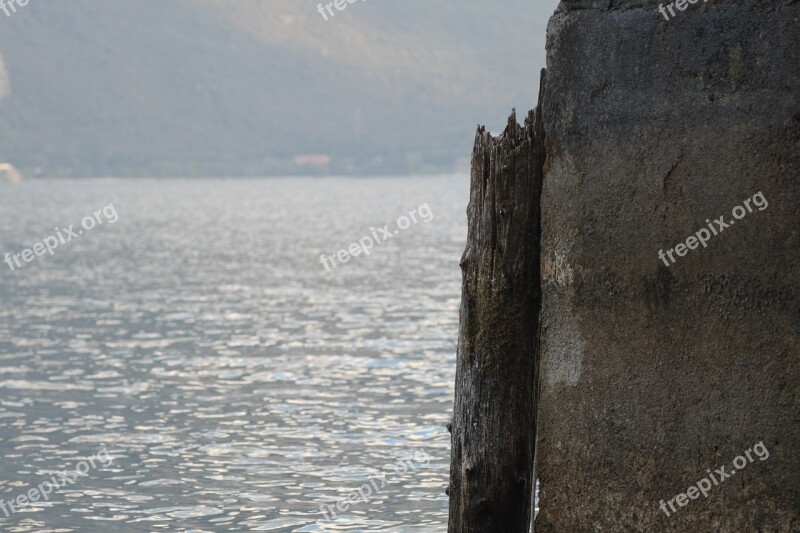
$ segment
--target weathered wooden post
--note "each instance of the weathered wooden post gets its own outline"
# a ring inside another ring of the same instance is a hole
[[[494,138],[480,126],[477,133],[472,161],[468,240],[461,262],[463,277],[451,454],[449,533],[527,533],[530,529],[532,492],[535,485],[533,469],[535,445],[535,427],[539,313],[541,305],[540,278],[540,202],[545,154],[543,125],[540,96],[539,106],[527,116],[523,126],[518,126],[514,112],[501,136]],[[545,74],[543,70],[540,95],[544,94]]]

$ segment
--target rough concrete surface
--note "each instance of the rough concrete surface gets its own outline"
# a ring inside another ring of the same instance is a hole
[[[800,4],[797,0],[699,1],[669,21],[657,12],[658,1],[564,1],[551,21],[548,33],[548,81],[544,98],[547,157],[542,199],[542,263],[543,291],[540,400],[537,472],[542,483],[538,532],[625,531],[800,531],[800,184]],[[729,472],[734,459],[762,441],[770,458],[758,459],[668,516],[658,507],[724,465]],[[657,255],[676,246],[721,216],[736,223],[667,266]],[[769,205],[735,221],[731,210],[760,191]]]

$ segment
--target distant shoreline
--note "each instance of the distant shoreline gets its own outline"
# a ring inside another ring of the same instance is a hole
[[[349,175],[345,174],[329,175],[286,175],[264,176],[194,176],[190,177],[182,176],[154,177],[150,176],[128,177],[113,177],[109,176],[89,177],[37,177],[24,179],[19,183],[25,183],[51,181],[111,181],[115,182],[122,181],[154,181],[177,180],[252,180],[275,179],[357,179],[361,180],[380,179],[433,178],[469,178],[469,173],[459,173],[409,174],[401,175],[397,174],[375,175]]]

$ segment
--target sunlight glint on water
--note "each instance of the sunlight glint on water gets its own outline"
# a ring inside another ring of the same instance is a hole
[[[0,497],[8,501],[106,445],[115,459],[111,467],[98,469],[8,518],[0,514],[2,531],[408,531],[431,532],[446,530],[449,436],[444,428],[452,408],[460,284],[459,262],[466,235],[467,178],[146,181],[48,181],[0,185],[0,254],[19,251],[112,202],[119,214],[118,223],[98,228],[17,271],[0,273],[0,442],[3,458],[0,474]],[[423,449],[433,457],[429,466],[410,471],[367,502],[355,505],[326,526],[319,505],[344,497],[372,477],[391,470],[398,459]],[[373,250],[326,274],[319,260],[426,202],[435,219],[414,225]]]

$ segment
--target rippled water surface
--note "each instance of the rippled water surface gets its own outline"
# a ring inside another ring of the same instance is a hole
[[[0,518],[1,531],[85,531],[108,532],[191,531],[386,531],[433,532],[446,530],[449,436],[444,428],[452,405],[460,279],[458,263],[466,236],[467,177],[454,178],[113,181],[43,181],[0,185],[0,254],[20,252],[112,203],[119,218],[115,224],[105,223],[14,271],[0,262],[0,498],[7,503],[105,447],[113,458],[42,499]],[[372,250],[327,273],[319,256],[331,254],[388,223],[426,203],[435,217],[429,222],[419,221]],[[327,522],[319,507],[338,500],[383,474],[391,481],[367,498]]]

